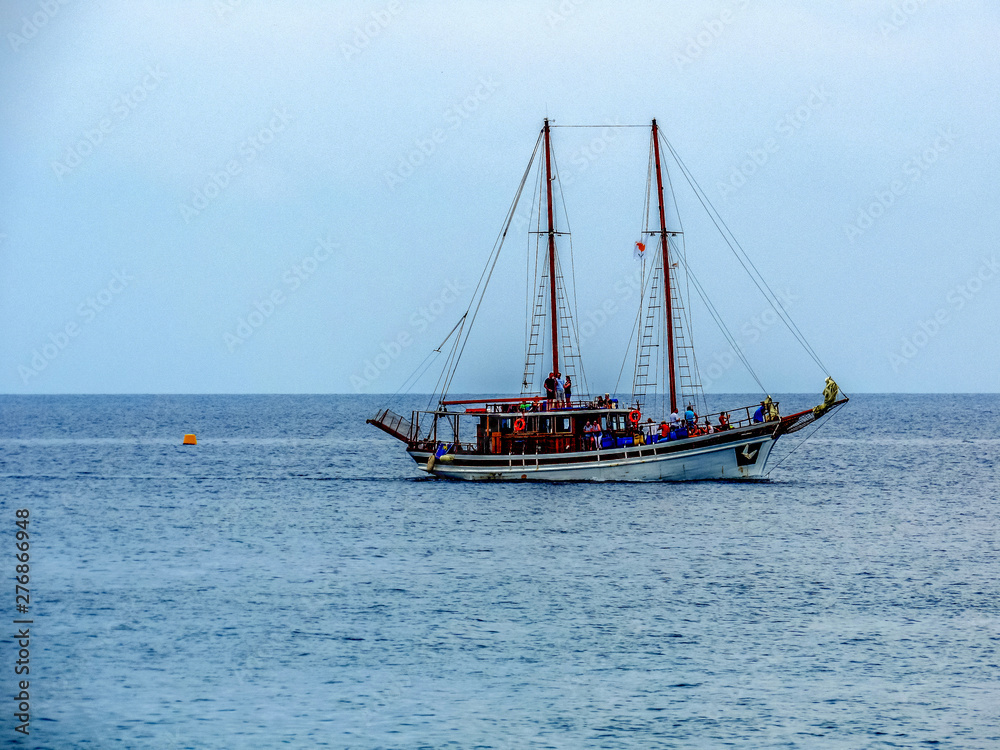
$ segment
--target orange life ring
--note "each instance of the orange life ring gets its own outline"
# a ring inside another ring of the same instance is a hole
[[[628,418],[630,422],[634,425],[638,424],[641,418],[641,414],[638,409],[634,409],[629,412]]]
[[[513,424],[513,428],[515,432],[520,432],[524,430],[526,425],[525,421],[523,417],[518,417]]]

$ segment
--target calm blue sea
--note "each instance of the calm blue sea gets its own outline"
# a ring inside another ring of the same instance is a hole
[[[669,484],[469,484],[427,479],[392,439],[363,422],[384,399],[347,396],[0,396],[0,560],[9,587],[2,602],[0,742],[14,741],[14,513],[29,508],[31,551],[30,735],[20,746],[48,748],[957,748],[1000,748],[1000,469],[1000,396],[861,395],[779,465],[766,482]],[[818,402],[819,396],[782,396],[785,413]],[[770,463],[775,466],[804,435],[783,438]],[[181,447],[187,432],[198,434],[197,447]],[[426,405],[426,399],[408,399],[397,410]]]

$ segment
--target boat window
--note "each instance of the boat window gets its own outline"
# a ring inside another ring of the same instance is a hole
[[[555,420],[557,424],[556,429],[557,432],[568,432],[571,430],[570,421],[570,417],[559,417]]]

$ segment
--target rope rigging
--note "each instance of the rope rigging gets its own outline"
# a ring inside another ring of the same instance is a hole
[[[806,338],[764,276],[756,266],[674,147],[662,132],[658,131],[659,139],[670,153],[697,198],[737,260],[779,319],[807,354],[825,375],[829,375],[829,370]],[[693,281],[697,292],[735,353],[762,391],[766,391],[759,378],[750,366],[742,349],[724,323],[686,263],[686,258],[682,258],[689,281]],[[551,127],[575,128],[628,128],[649,127],[645,125],[562,125],[552,124]],[[673,204],[676,208],[676,197],[670,171],[666,172]],[[650,176],[647,172],[647,198],[643,216],[648,216],[648,201]]]
[[[667,175],[669,197],[680,231],[669,233],[682,239],[675,245],[672,241],[671,266],[681,265],[685,273],[684,283],[669,275],[679,309],[651,312],[660,327],[680,325],[687,334],[683,341],[684,357],[682,368],[686,374],[677,388],[681,397],[704,401],[688,306],[692,287],[720,331],[726,343],[760,389],[767,391],[737,340],[688,263],[683,224],[678,213],[675,186],[669,169]],[[450,339],[455,338],[434,391],[442,401],[447,397],[497,263],[502,248],[514,221],[519,203],[543,144],[544,133],[540,133],[505,219],[474,290],[469,306],[441,345],[430,353],[404,382],[394,396],[411,387],[422,377]],[[559,300],[569,310],[578,310],[574,255],[565,198],[557,164],[553,158],[553,179],[557,184],[566,231],[555,233],[569,235],[570,271],[567,285],[561,273],[562,263],[557,259],[554,268],[540,267],[538,245],[541,238],[541,191],[543,187],[542,169],[538,168],[529,216],[537,215],[539,225],[534,233],[536,242],[534,270],[532,274],[531,252],[526,254],[525,344],[525,380],[535,378],[536,365],[527,366],[533,357],[544,356],[544,336],[534,336],[532,317],[539,313],[533,307],[533,298],[549,273],[557,279]],[[670,141],[658,129],[654,135],[670,154],[693,192],[737,260],[778,318],[819,368],[826,374],[827,369],[764,276],[756,266]],[[567,371],[572,360],[578,369],[578,394],[589,392],[580,352],[580,329],[573,315],[562,315],[559,339],[568,343]],[[658,236],[661,232],[649,230],[653,152],[650,148],[643,210],[644,236]],[[643,389],[651,387],[655,398],[659,376],[666,367],[668,353],[661,348],[660,356],[649,360],[653,365],[652,380],[644,373]],[[636,346],[636,382],[639,378],[639,358],[644,339],[639,330],[643,307],[641,303],[626,348],[626,360],[634,339]],[[642,262],[640,290],[643,298],[657,270],[647,271],[644,252],[639,252]],[[552,123],[551,128],[634,128],[646,125],[559,125]],[[614,388],[617,393],[624,370],[624,361]],[[535,211],[535,193],[539,194],[539,211]],[[523,387],[530,389],[536,384],[524,382]]]
[[[732,252],[760,292],[785,326],[825,375],[829,375],[829,371],[788,313],[781,301],[771,288],[763,274],[757,268],[688,168],[666,137],[661,135],[661,140],[670,152],[692,189]]]
[[[469,335],[483,301],[486,290],[498,260],[501,248],[513,221],[517,206],[542,142],[542,135],[539,135],[526,168],[506,217],[503,227],[495,242],[483,272],[473,292],[472,300],[463,317],[463,328],[456,342],[456,349],[450,363],[446,363],[445,373],[443,373],[444,382],[440,392],[440,400],[445,400],[462,354],[468,341]],[[472,317],[468,319],[469,331],[464,331],[464,322],[470,311],[472,311]]]

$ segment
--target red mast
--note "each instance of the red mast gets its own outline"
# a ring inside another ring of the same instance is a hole
[[[555,236],[553,216],[552,181],[549,120],[546,118],[544,122],[544,135],[546,174],[547,211],[548,227],[548,252],[550,285],[551,328],[552,344],[552,368],[553,373],[559,373],[558,332],[556,285],[555,250]]]
[[[672,299],[670,281],[670,270],[668,236],[665,219],[663,192],[657,122],[653,118],[652,123],[652,131],[656,171],[662,254],[662,261],[664,277],[665,309],[667,336],[667,352],[669,364],[669,387],[671,412],[677,411],[675,379],[675,364],[673,334],[673,318]]]

